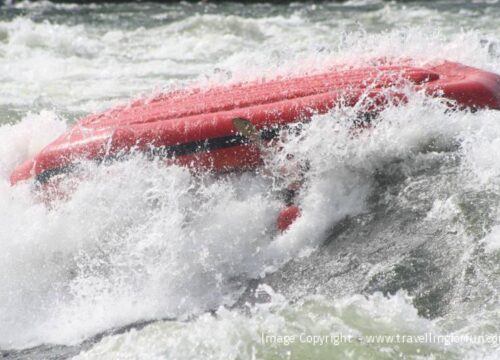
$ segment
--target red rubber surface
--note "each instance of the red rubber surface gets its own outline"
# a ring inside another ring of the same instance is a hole
[[[299,208],[296,206],[290,206],[281,210],[278,217],[277,221],[277,225],[278,229],[282,232],[286,231],[290,226],[301,214]]]
[[[392,88],[390,102],[400,102],[405,100],[403,93],[396,90],[407,83],[413,84],[416,89],[424,89],[430,96],[441,96],[455,101],[459,106],[466,107],[500,109],[500,76],[452,62],[445,62],[440,65],[421,68],[404,65],[393,65],[330,71],[322,74],[218,87],[206,90],[179,91],[165,94],[149,100],[138,100],[130,104],[84,118],[71,129],[46,147],[32,159],[18,166],[11,175],[11,184],[37,176],[45,172],[62,168],[82,159],[102,159],[135,149],[146,150],[152,147],[173,146],[211,139],[216,139],[236,135],[231,122],[234,117],[242,117],[250,119],[258,129],[274,125],[280,125],[309,119],[313,113],[324,113],[338,104],[352,106],[361,101],[365,102],[364,111],[374,111],[388,103],[385,89]],[[237,145],[204,152],[198,152],[176,157],[173,162],[198,168],[210,168],[216,171],[223,171],[252,167],[260,162],[259,152],[250,145]]]

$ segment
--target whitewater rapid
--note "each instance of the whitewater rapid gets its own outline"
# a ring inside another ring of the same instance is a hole
[[[55,5],[48,2],[23,2],[1,8],[0,26],[0,350],[21,350],[44,344],[49,355],[59,345],[78,358],[287,358],[291,350],[296,358],[392,358],[401,353],[408,357],[469,358],[498,355],[498,344],[431,344],[396,347],[358,342],[333,348],[298,342],[290,347],[264,346],[260,341],[262,333],[313,334],[340,332],[357,336],[375,333],[493,334],[497,332],[499,244],[500,167],[496,155],[500,150],[500,114],[493,110],[449,112],[445,103],[410,91],[408,105],[385,109],[368,130],[353,134],[351,126],[357,109],[336,108],[306,124],[300,136],[285,144],[286,152],[311,163],[306,187],[299,197],[303,215],[285,234],[278,234],[274,223],[281,206],[269,179],[252,173],[196,176],[184,168],[148,161],[138,155],[126,161],[100,167],[85,163],[87,176],[78,182],[70,180],[63,185],[74,189],[69,199],[48,206],[34,196],[31,182],[12,187],[8,179],[13,168],[67,129],[79,117],[137,97],[190,86],[205,87],[248,80],[302,74],[337,64],[361,64],[380,57],[412,58],[417,65],[443,58],[500,73],[500,7],[495,0],[465,7],[439,2],[435,5],[387,3],[376,1],[350,1],[340,4],[223,5],[182,3],[174,4]],[[246,306],[248,285],[258,279],[266,303]],[[150,321],[149,325],[114,335],[105,335],[95,343],[85,341],[107,331]]]

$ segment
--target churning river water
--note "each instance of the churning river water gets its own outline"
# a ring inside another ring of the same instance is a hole
[[[185,169],[151,162],[138,157],[102,168],[89,166],[89,177],[79,183],[70,199],[47,206],[33,195],[31,183],[10,187],[9,176],[13,168],[42,148],[82,116],[137,97],[190,86],[205,87],[260,78],[303,74],[337,64],[359,64],[380,57],[412,58],[418,64],[442,58],[500,73],[500,2],[495,0],[390,2],[378,0],[353,0],[345,2],[293,3],[132,3],[56,4],[48,2],[7,2],[0,7],[0,347],[3,358],[12,359],[356,359],[498,359],[500,350],[500,111],[449,111],[441,101],[411,92],[408,105],[386,108],[373,122],[373,128],[353,136],[350,129],[355,111],[338,108],[304,126],[303,139],[287,143],[288,151],[308,159],[311,168],[306,187],[299,196],[304,215],[282,236],[272,229],[281,204],[272,194],[268,180],[251,173],[196,177]]]

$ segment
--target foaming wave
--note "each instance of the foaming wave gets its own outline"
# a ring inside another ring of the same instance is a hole
[[[7,180],[14,167],[26,160],[31,158],[66,129],[66,123],[61,119],[52,111],[43,111],[37,114],[31,112],[20,122],[16,124],[6,124],[0,127],[0,137],[2,140],[0,143],[0,154],[2,154],[0,161],[0,181]]]
[[[316,359],[338,359],[385,356],[396,354],[391,348],[395,344],[368,342],[372,335],[384,334],[388,337],[403,334],[408,337],[426,334],[439,335],[442,330],[430,321],[419,317],[408,296],[402,291],[390,297],[385,297],[379,293],[366,297],[358,295],[332,300],[317,296],[308,296],[296,303],[290,303],[267,287],[260,287],[259,292],[264,293],[271,298],[269,303],[256,305],[248,315],[220,308],[214,315],[206,314],[191,322],[183,323],[172,321],[158,322],[139,330],[133,330],[127,333],[108,337],[88,351],[80,354],[75,359],[95,359],[103,357],[128,357],[139,356],[151,358],[171,356],[178,359],[235,358],[288,359],[292,353],[298,358],[312,356]],[[407,356],[423,357],[437,354],[452,356],[460,352],[455,348],[448,348],[441,344],[398,344],[400,350]],[[319,343],[319,337],[326,339],[324,343]],[[315,335],[317,343],[312,342]]]
[[[270,226],[276,213],[276,203],[265,199],[257,184],[247,190],[245,177],[227,183],[206,179],[206,184],[195,178],[184,168],[164,167],[138,159],[94,170],[92,178],[82,182],[69,200],[54,205],[50,211],[42,204],[14,201],[2,209],[3,228],[2,287],[7,297],[2,299],[2,348],[40,342],[71,343],[103,330],[143,319],[188,316],[234,300],[244,280],[259,270],[259,249],[271,240],[264,230]],[[2,197],[8,197],[21,191],[17,188],[3,188]]]
[[[29,184],[10,188],[5,180],[0,192],[3,248],[0,264],[2,294],[9,294],[0,298],[2,348],[24,347],[41,343],[76,343],[98,332],[143,320],[174,317],[184,319],[221,306],[233,304],[245,289],[247,282],[277,268],[292,257],[306,255],[319,246],[331,227],[344,217],[366,211],[366,199],[372,191],[373,177],[377,170],[395,159],[416,156],[431,140],[447,144],[469,138],[472,130],[487,125],[491,112],[446,112],[446,106],[438,99],[428,99],[422,94],[412,94],[407,106],[387,108],[367,131],[351,127],[359,109],[338,108],[305,124],[299,136],[290,138],[276,160],[281,167],[288,153],[311,163],[306,184],[299,196],[302,215],[285,234],[277,234],[275,221],[282,204],[274,195],[272,180],[251,173],[233,174],[227,176],[195,175],[183,168],[145,160],[140,156],[105,166],[83,164],[85,176],[80,180],[68,179],[66,185],[76,189],[67,200],[52,204],[50,209],[33,198]],[[5,132],[6,139],[25,136],[25,121],[15,126],[20,132]],[[52,119],[49,123],[63,125]]]
[[[359,14],[361,23],[355,18],[330,9],[325,4],[310,11],[290,11],[286,14],[253,18],[242,15],[216,14],[200,14],[188,9],[186,15],[153,27],[146,27],[136,24],[121,27],[93,26],[86,24],[38,22],[26,17],[17,17],[12,20],[0,22],[0,71],[3,81],[0,90],[2,104],[54,106],[78,113],[99,110],[138,94],[179,86],[187,82],[211,86],[215,84],[251,80],[257,77],[273,77],[317,71],[336,65],[362,65],[374,58],[389,57],[411,57],[420,65],[439,56],[490,70],[497,70],[498,59],[496,27],[458,32],[454,27],[446,27],[446,16],[436,10],[426,9],[433,14],[428,23],[418,20],[411,29],[397,26],[407,12],[398,5],[385,5],[382,9]],[[175,8],[164,7],[157,10],[171,16]],[[323,11],[331,11],[331,17],[320,16]],[[377,30],[368,32],[372,23],[377,26]],[[385,24],[384,32],[380,32],[380,23]],[[436,31],[436,22],[442,25]]]

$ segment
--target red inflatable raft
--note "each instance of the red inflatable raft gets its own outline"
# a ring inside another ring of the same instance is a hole
[[[101,161],[118,157],[137,150],[178,164],[221,171],[250,168],[258,164],[260,160],[259,151],[234,129],[232,119],[239,117],[248,118],[258,130],[271,129],[291,123],[306,120],[316,113],[324,113],[338,105],[354,106],[363,100],[364,105],[359,108],[367,112],[374,111],[391,101],[405,101],[402,87],[410,84],[416,89],[422,89],[431,96],[439,96],[449,99],[459,107],[500,109],[500,76],[456,63],[447,62],[427,67],[414,67],[403,61],[402,65],[383,65],[339,70],[335,69],[321,74],[299,77],[218,87],[206,90],[195,90],[172,92],[147,100],[138,100],[127,105],[84,118],[68,131],[46,147],[33,158],[18,166],[11,175],[12,184],[32,178],[43,184],[56,175],[68,172],[77,161],[84,160]],[[262,131],[263,136],[273,137],[273,131]]]

